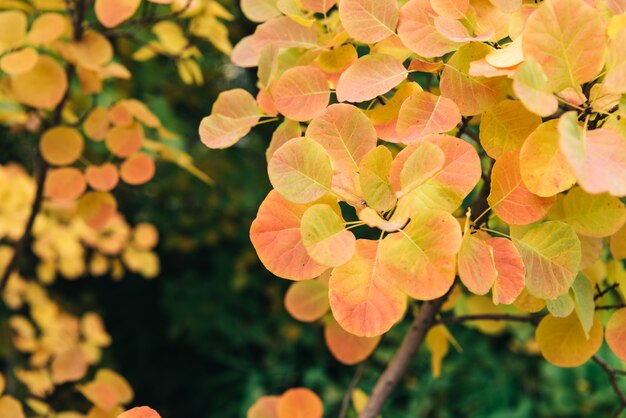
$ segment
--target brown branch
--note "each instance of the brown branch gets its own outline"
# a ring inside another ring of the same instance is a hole
[[[610,285],[608,285],[605,289],[601,289],[599,285],[596,285],[596,288],[597,292],[594,296],[594,300],[596,300],[602,297],[613,290],[618,288],[619,287],[619,283],[614,283]]]
[[[357,368],[344,396],[342,400],[341,407],[338,418],[345,418],[348,412],[352,395],[358,384],[361,378],[365,368],[366,363],[362,362]]]
[[[626,307],[626,304],[625,304],[621,303],[623,304],[605,305],[600,305],[596,306],[595,310],[614,310],[621,309]]]
[[[447,296],[431,301],[424,302],[419,313],[415,318],[409,330],[397,351],[385,370],[379,378],[373,390],[366,406],[359,416],[359,418],[375,418],[379,416],[387,400],[405,373],[411,359],[423,343],[428,331],[435,323],[435,319],[447,297]]]
[[[618,383],[617,378],[618,374],[621,374],[622,371],[618,371],[614,369],[605,361],[597,355],[593,355],[593,360],[604,370],[608,377],[610,385],[611,385],[620,402],[620,406],[613,416],[614,418],[618,418],[621,414],[626,408],[626,396],[624,392]]]
[[[501,321],[524,322],[534,324],[538,324],[544,315],[523,315],[501,314],[478,314],[476,315],[454,316],[441,318],[435,322],[438,324],[454,324],[472,321],[488,320],[489,321]]]

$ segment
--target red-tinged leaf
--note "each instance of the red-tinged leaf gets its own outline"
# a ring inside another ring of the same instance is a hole
[[[379,241],[357,240],[355,255],[349,262],[333,270],[329,284],[330,290],[329,294],[331,309],[336,320],[348,333],[364,337],[373,337],[384,334],[397,322],[403,317],[406,306],[406,297],[403,292],[399,290],[393,282],[394,277],[381,264],[379,256]]]
[[[203,119],[200,125],[199,132],[202,141],[208,148],[225,148],[231,146],[244,136],[248,134],[252,128],[257,124],[261,115],[261,112],[254,97],[249,93],[242,89],[234,89],[220,93],[212,109],[211,115]]]
[[[399,287],[412,298],[423,300],[429,300],[437,298],[445,294],[450,288],[454,282],[456,270],[456,256],[460,248],[462,239],[460,226],[456,219],[447,212],[440,211],[422,210],[414,215],[403,231],[391,234],[384,238],[381,247],[381,261],[397,281]]]
[[[313,322],[319,320],[329,311],[328,290],[328,284],[318,280],[310,280],[306,281],[298,282],[292,284],[285,295],[284,303],[286,309],[293,318],[303,322]]]
[[[376,132],[370,121],[361,110],[354,106],[346,104],[335,104],[330,106],[321,114],[311,121],[306,132],[306,137],[314,140],[323,146],[330,155],[333,170],[339,172],[358,172],[360,162],[366,154],[375,148],[377,140]]]
[[[81,171],[72,167],[65,167],[57,169],[50,170],[46,179],[44,190],[44,195],[52,200],[67,201],[76,199],[84,193],[87,187],[85,177]]]
[[[504,68],[499,68],[493,66],[487,62],[486,58],[481,58],[481,59],[471,62],[469,68],[468,75],[472,77],[479,77],[492,78],[505,76],[511,78],[513,77],[516,71],[516,66]]]
[[[520,168],[522,179],[528,190],[537,195],[546,197],[555,195],[570,188],[576,181],[571,169],[559,147],[558,120],[551,120],[541,125],[530,134],[523,145],[520,154]]]
[[[260,53],[253,48],[253,39],[252,34],[241,39],[235,46],[231,54],[231,62],[236,65],[240,67],[246,68],[253,67],[257,67],[260,59]]]
[[[613,313],[606,325],[606,339],[607,343],[615,355],[623,361],[626,361],[626,307]]]
[[[575,313],[573,313],[565,318],[557,318],[551,315],[544,317],[536,329],[535,337],[541,353],[546,360],[560,367],[577,367],[583,364],[591,358],[601,347],[603,339],[603,332],[602,325],[596,316],[594,319],[594,323],[587,337]]]
[[[278,418],[322,418],[323,414],[323,405],[319,397],[313,392],[306,388],[294,388],[286,391],[279,399],[277,405],[277,414]]]
[[[389,180],[389,176],[393,159],[392,155],[388,148],[383,146],[378,146],[363,157],[359,166],[359,180],[364,199],[368,207],[380,211],[386,211],[392,209],[396,202],[396,197]]]
[[[367,55],[361,58],[345,71],[344,71],[339,80],[336,91],[338,101],[361,102],[369,100],[386,93],[406,79],[408,73],[401,61],[391,56],[382,54],[375,55]]]
[[[519,235],[513,234],[513,242],[520,254],[526,268],[526,285],[529,293],[534,296],[545,299],[553,299],[567,292],[574,281],[579,270],[581,258],[581,247],[580,242],[571,226],[562,222],[554,221],[549,221],[532,226]]]
[[[269,147],[266,151],[266,157],[268,164],[271,159],[275,151],[281,147],[285,143],[290,140],[301,136],[302,130],[299,122],[287,119],[285,119],[276,129],[272,135]]]
[[[158,412],[149,407],[145,406],[136,407],[121,414],[116,418],[161,418]]]
[[[555,197],[540,197],[530,192],[523,183],[520,171],[519,154],[512,152],[504,155],[494,163],[491,175],[491,192],[487,200],[490,206],[501,219],[508,223],[518,225],[525,225],[542,219],[555,201]]]
[[[474,148],[468,143],[460,139],[446,135],[432,135],[423,139],[438,146],[444,152],[445,160],[442,168],[436,175],[417,188],[410,194],[403,198],[409,204],[411,212],[419,208],[424,207],[443,210],[451,212],[457,209],[467,195],[471,192],[478,182],[481,176],[481,169],[480,160]],[[390,174],[390,181],[395,191],[401,190],[401,172],[407,160],[416,149],[419,144],[412,144],[399,153],[394,160]]]
[[[346,263],[351,259],[354,254],[356,240],[352,232],[345,230],[345,222],[335,209],[326,204],[317,204],[308,208],[302,217],[301,224],[301,229],[302,241],[307,252],[315,262],[330,267],[336,267]]]
[[[497,276],[492,289],[493,304],[512,304],[523,291],[525,284],[525,274],[526,270],[520,254],[512,242],[504,238],[498,238],[487,239],[487,244],[492,247],[494,261],[497,272]]]
[[[542,117],[547,117],[555,113],[558,108],[558,102],[556,98],[552,93],[548,83],[548,78],[537,61],[529,57],[518,68],[514,76],[513,87],[514,92],[528,110]]]
[[[470,231],[466,230],[463,237],[457,260],[459,277],[464,285],[473,293],[480,295],[487,294],[495,282],[498,274],[495,264],[493,250],[491,246],[486,242],[472,235]]]
[[[434,19],[435,28],[448,39],[452,41],[462,43],[475,41],[480,42],[488,40],[495,35],[495,31],[491,29],[479,35],[472,36],[464,25],[458,20],[443,16],[439,16]]]
[[[252,50],[261,51],[269,45],[276,48],[302,48],[309,49],[317,47],[317,30],[312,27],[306,27],[297,23],[288,17],[282,16],[270,20],[258,26],[253,36],[251,43]]]
[[[141,0],[95,0],[95,13],[98,20],[102,25],[108,28],[114,27],[133,16],[141,4]]]
[[[94,190],[102,192],[107,192],[113,190],[119,182],[119,175],[117,167],[111,163],[106,163],[100,166],[91,165],[87,167],[85,174],[88,185]]]
[[[282,16],[276,5],[276,0],[241,0],[240,5],[244,16],[250,20],[257,23],[264,22],[275,17]]]
[[[264,396],[255,401],[255,403],[248,409],[247,413],[246,418],[278,418],[278,413],[277,409],[279,397],[277,396]]]
[[[410,143],[425,135],[449,132],[461,122],[461,115],[457,106],[452,100],[423,91],[412,94],[403,104],[400,109],[397,125],[397,130],[404,143]]]
[[[324,331],[325,341],[328,348],[335,359],[346,365],[353,365],[361,362],[368,358],[375,350],[381,340],[381,336],[371,337],[360,337],[346,332],[333,318],[326,323]]]
[[[442,73],[440,84],[441,95],[452,99],[457,105],[462,115],[477,115],[499,102],[506,96],[510,81],[505,77],[486,78],[482,77],[473,77],[469,75],[470,62],[483,58],[494,49],[482,43],[471,43],[460,48],[449,60]]]
[[[558,92],[568,87],[576,87],[595,78],[603,67],[606,49],[606,28],[600,15],[595,9],[582,0],[547,0],[540,5],[537,11],[530,16],[527,20],[522,39],[524,56],[532,58],[538,62],[547,76],[549,86],[553,92]]]
[[[444,62],[442,61],[431,62],[415,58],[410,61],[409,67],[409,71],[415,71],[427,73],[439,73],[445,66]]]
[[[395,0],[342,0],[339,4],[339,15],[342,24],[350,36],[356,40],[363,43],[375,43],[395,34],[399,14],[398,7],[398,2]]]
[[[626,138],[618,132],[608,128],[602,128],[585,132],[578,124],[576,112],[569,112],[561,116],[558,127],[560,138],[560,149],[569,163],[580,186],[589,193],[594,194],[607,192],[617,197],[626,196]]]
[[[308,254],[302,243],[300,226],[302,216],[309,206],[294,204],[285,199],[276,191],[271,191],[261,205],[256,218],[252,224],[250,232],[251,241],[260,259],[267,269],[277,276],[292,280],[307,280],[318,276],[327,268],[314,262]]]
[[[442,35],[435,27],[434,20],[436,13],[432,8],[429,0],[410,0],[401,8],[398,29],[398,34],[403,43],[411,50],[421,56],[427,58],[439,57],[459,48],[460,44],[449,40]]]
[[[328,104],[330,97],[330,91],[324,73],[320,70],[312,66],[298,66],[289,69],[282,74],[273,89],[274,102],[278,111],[282,114],[291,119],[299,121],[306,121],[314,118],[322,112]]]
[[[494,159],[497,159],[507,152],[519,152],[526,139],[541,123],[541,118],[525,109],[523,105],[520,101],[504,100],[486,111],[481,115],[480,130],[480,142],[487,154]]]
[[[295,138],[282,145],[273,155],[268,165],[269,178],[274,188],[290,201],[297,203],[307,203],[317,200],[329,191],[331,187],[332,171],[330,158],[324,148],[316,142],[307,138]]]
[[[407,195],[438,173],[443,167],[445,160],[445,155],[441,148],[434,144],[429,142],[423,142],[416,145],[415,149],[405,161],[400,174],[400,183],[401,189],[397,192],[397,196],[400,197]]]
[[[466,14],[468,11],[470,4],[470,0],[430,0],[431,7],[439,15],[454,19],[461,19],[466,18]]]

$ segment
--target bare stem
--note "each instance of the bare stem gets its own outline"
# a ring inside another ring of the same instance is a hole
[[[353,377],[345,393],[342,401],[341,408],[339,413],[338,418],[345,418],[348,412],[352,395],[358,384],[363,374],[365,367],[366,363],[364,362],[357,367]]]
[[[523,315],[501,314],[479,314],[475,315],[455,316],[441,318],[435,322],[441,324],[456,324],[471,321],[482,321],[486,320],[491,321],[501,321],[524,322],[534,324],[539,323],[543,316],[541,315]]]
[[[593,360],[604,370],[608,377],[610,384],[618,398],[620,402],[619,408],[618,409],[613,416],[614,418],[618,418],[621,414],[626,408],[626,396],[623,390],[619,385],[617,379],[619,373],[620,375],[622,371],[615,370],[605,361],[597,355],[593,355]]]

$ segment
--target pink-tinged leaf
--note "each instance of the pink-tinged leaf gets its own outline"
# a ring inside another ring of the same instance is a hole
[[[496,280],[498,273],[496,269],[492,247],[486,242],[472,235],[470,231],[466,230],[463,237],[457,260],[459,277],[464,285],[474,294],[483,295],[489,292]]]
[[[332,172],[330,158],[324,148],[316,142],[307,138],[295,138],[282,145],[273,155],[268,165],[269,178],[274,188],[290,201],[297,203],[307,203],[315,201],[331,190]]]
[[[330,267],[337,267],[349,261],[354,254],[356,240],[352,232],[345,230],[345,222],[341,216],[330,206],[326,204],[316,204],[307,209],[302,218],[301,223],[301,229],[302,241],[308,253],[315,262]]]
[[[437,96],[425,91],[421,91],[413,94],[403,103],[400,109],[397,125],[397,130],[404,143],[410,143],[425,135],[448,132],[457,126],[461,121],[461,115],[457,106],[453,101],[445,97]]]
[[[490,0],[488,1],[504,13],[512,13],[520,9],[522,4],[522,0]]]
[[[319,397],[313,392],[306,388],[296,388],[287,390],[279,399],[277,406],[277,418],[323,418],[323,405]]]
[[[401,189],[396,193],[399,198],[409,194],[439,172],[443,168],[445,160],[445,154],[439,146],[429,142],[423,142],[417,144],[414,151],[404,162],[400,175],[400,183]]]
[[[483,77],[473,77],[469,75],[470,63],[484,57],[494,49],[482,43],[471,43],[460,48],[449,60],[442,73],[440,84],[441,95],[452,99],[457,105],[463,115],[478,115],[505,98],[509,87],[509,80],[504,77],[487,78]]]
[[[615,355],[623,361],[626,361],[626,307],[613,313],[606,326],[605,337],[607,343]]]
[[[205,145],[210,148],[225,148],[233,145],[250,132],[253,126],[257,124],[262,114],[254,97],[242,88],[221,92],[213,106],[211,114],[203,119],[200,124],[199,131],[200,138]]]
[[[551,120],[541,125],[530,134],[523,145],[520,154],[520,168],[522,179],[528,190],[537,195],[546,197],[555,195],[570,188],[576,181],[572,171],[559,147],[558,120]]]
[[[277,408],[279,397],[277,396],[264,396],[255,401],[255,403],[248,409],[247,413],[246,418],[278,418]]]
[[[449,40],[439,33],[434,24],[434,19],[437,14],[432,8],[429,0],[410,0],[400,9],[400,17],[398,27],[398,34],[403,43],[411,50],[421,56],[427,58],[439,57],[458,48],[460,44]]]
[[[427,73],[439,73],[445,67],[445,63],[443,61],[439,61],[431,62],[415,58],[410,61],[409,67],[409,71],[415,71]]]
[[[494,163],[491,175],[491,192],[487,200],[490,206],[501,219],[508,223],[518,225],[525,225],[542,219],[555,201],[555,197],[540,197],[530,192],[523,183],[520,171],[519,153],[510,152],[504,155]]]
[[[336,91],[338,101],[361,102],[369,100],[386,93],[406,79],[408,73],[400,60],[388,55],[378,54],[364,56],[346,70],[344,71],[339,80]]]
[[[309,280],[305,281],[293,283],[289,288],[285,295],[284,304],[286,309],[293,318],[303,322],[313,322],[322,318],[330,310],[328,299],[328,285],[320,280]]]
[[[578,124],[575,112],[569,112],[561,116],[558,127],[560,135],[560,148],[569,163],[580,186],[589,193],[596,194],[607,192],[616,197],[626,196],[626,137],[614,130],[607,128],[602,128],[585,132]]]
[[[330,290],[329,294],[331,309],[336,320],[348,333],[364,337],[373,337],[384,334],[397,322],[403,317],[406,307],[406,297],[403,292],[399,290],[393,282],[394,277],[381,265],[379,257],[379,241],[357,240],[355,256],[347,263],[333,270],[329,284]]]
[[[451,212],[457,209],[464,199],[477,184],[482,174],[480,160],[474,148],[468,143],[460,139],[446,135],[431,135],[423,139],[439,146],[444,153],[445,159],[443,166],[437,174],[403,198],[410,207],[411,212],[421,207],[444,210]],[[412,144],[399,153],[394,160],[390,174],[390,181],[395,191],[401,190],[401,172],[407,160],[417,148],[418,144]]]
[[[324,331],[325,341],[328,348],[335,359],[346,365],[353,365],[361,362],[368,358],[375,350],[381,340],[381,336],[371,337],[360,337],[347,332],[333,319],[327,322]]]
[[[466,14],[469,8],[470,2],[469,0],[430,0],[431,7],[439,15],[454,19],[461,19],[466,18]]]
[[[480,130],[480,142],[486,152],[491,158],[496,159],[508,152],[519,152],[526,139],[541,123],[541,118],[525,109],[520,101],[504,100],[486,111],[481,115]]]
[[[252,47],[253,39],[252,35],[243,38],[236,44],[231,54],[231,62],[237,66],[245,68],[257,67],[260,59],[260,53]]]
[[[454,282],[456,270],[456,255],[460,248],[462,239],[460,226],[457,220],[447,212],[441,211],[422,210],[413,216],[410,223],[402,231],[391,234],[384,238],[381,247],[381,260],[395,279],[401,289],[411,297],[420,300],[431,300],[444,295],[450,288]]]
[[[309,124],[305,135],[322,145],[330,155],[333,170],[339,172],[358,172],[360,162],[365,155],[376,147],[377,137],[371,122],[359,108],[348,104],[333,104],[326,109]]]
[[[160,414],[152,408],[145,406],[136,407],[129,410],[117,416],[117,418],[161,418]]]
[[[274,100],[277,110],[282,114],[291,119],[299,121],[306,121],[312,119],[321,113],[327,107],[330,97],[330,91],[324,73],[320,70],[312,66],[298,66],[289,69],[282,74],[273,89]]]
[[[389,175],[393,159],[392,155],[388,148],[384,146],[378,146],[363,157],[359,166],[359,180],[363,196],[368,206],[366,209],[382,211],[386,211],[392,209],[396,202],[396,197],[389,181]]]
[[[478,60],[471,62],[469,68],[468,75],[472,77],[479,77],[492,78],[505,76],[511,78],[513,77],[516,71],[516,66],[504,68],[499,68],[493,66],[487,62],[486,58],[482,58]]]
[[[462,43],[474,41],[480,42],[488,40],[495,35],[495,31],[492,29],[487,31],[479,35],[472,36],[464,25],[460,21],[453,18],[439,16],[434,19],[435,27],[443,36],[452,41]]]
[[[378,137],[386,141],[398,143],[400,139],[397,133],[397,122],[400,108],[403,102],[412,94],[422,90],[418,83],[406,82],[399,87],[391,99],[387,100],[385,104],[376,107],[366,112],[375,127]]]
[[[314,262],[308,254],[302,243],[300,226],[302,216],[309,206],[294,204],[285,199],[276,191],[271,191],[261,205],[256,218],[251,225],[250,238],[259,258],[267,269],[277,276],[292,280],[307,280],[319,276],[327,268]]]
[[[513,233],[513,242],[519,253],[526,268],[526,284],[528,292],[535,297],[546,299],[554,299],[567,292],[572,285],[579,270],[581,258],[581,247],[580,242],[571,226],[565,223],[557,221],[550,221],[531,226],[519,235]]]
[[[344,27],[350,36],[356,40],[363,43],[375,43],[395,34],[399,14],[398,7],[398,2],[395,0],[342,0],[339,4],[339,16]]]
[[[336,0],[299,0],[303,8],[307,10],[313,11],[317,13],[325,13],[329,10],[336,4]]]
[[[523,291],[525,284],[525,274],[526,270],[520,254],[512,242],[504,238],[496,237],[486,241],[488,245],[492,248],[497,276],[492,289],[493,301],[494,304],[512,304]]]
[[[286,16],[274,18],[258,26],[252,37],[251,45],[254,50],[261,51],[267,46],[270,45],[276,48],[302,48],[309,49],[317,47],[317,31],[315,28],[302,26]]]
[[[111,28],[116,26],[128,19],[135,13],[141,4],[141,0],[96,0],[94,8],[95,8],[95,13],[98,20],[102,25],[108,28]]]
[[[277,149],[278,149],[289,140],[300,137],[302,133],[302,130],[299,122],[288,119],[285,119],[276,129],[272,135],[269,147],[266,151],[266,157],[268,164]]]
[[[606,27],[599,12],[582,0],[547,0],[540,5],[537,11],[530,16],[526,23],[522,39],[524,55],[533,58],[540,64],[548,78],[548,84],[553,92],[558,92],[568,87],[576,87],[595,78],[601,70],[604,63],[606,48],[597,46],[607,44]]]
[[[276,0],[241,0],[240,7],[245,17],[254,22],[260,23],[281,15],[281,14],[276,5]]]
[[[522,102],[527,109],[536,114],[543,117],[547,117],[555,113],[558,108],[558,102],[556,98],[552,93],[548,84],[548,79],[538,62],[529,57],[518,68],[514,76],[513,89],[516,95]]]

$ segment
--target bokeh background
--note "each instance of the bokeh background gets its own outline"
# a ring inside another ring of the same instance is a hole
[[[96,310],[101,313],[113,338],[113,345],[106,351],[103,365],[115,368],[130,381],[136,392],[135,403],[152,405],[164,418],[241,418],[254,400],[263,394],[278,394],[290,387],[304,385],[319,393],[326,403],[326,417],[337,417],[340,403],[356,369],[335,362],[323,344],[323,332],[320,324],[301,324],[289,317],[281,303],[289,282],[271,276],[258,261],[248,237],[248,228],[268,190],[265,153],[274,125],[262,125],[234,148],[221,151],[208,150],[198,140],[197,127],[220,91],[240,86],[254,92],[255,70],[242,70],[230,65],[228,59],[207,44],[201,45],[205,86],[186,86],[180,81],[173,64],[162,58],[143,63],[125,62],[138,76],[109,93],[136,97],[149,105],[169,129],[180,134],[198,166],[217,182],[212,188],[175,166],[165,163],[159,165],[156,178],[145,187],[121,187],[116,191],[122,211],[132,223],[151,221],[162,233],[158,251],[162,266],[161,276],[150,281],[130,275],[117,282],[108,277],[84,277],[76,281],[57,280],[50,290],[72,311]],[[452,350],[444,362],[442,377],[433,380],[426,350],[413,360],[411,368],[384,413],[384,418],[451,417],[500,418],[535,417],[609,417],[617,402],[604,373],[593,362],[573,371],[550,366],[538,356],[520,353],[519,337],[532,331],[521,324],[517,330],[493,337],[456,325],[450,329],[464,351]],[[411,315],[386,336],[377,352],[369,359],[359,386],[368,392],[400,342],[410,320]],[[29,156],[8,131],[0,131],[0,163],[21,160],[27,165]],[[235,2],[222,2],[237,18],[229,26],[233,42],[252,32],[255,27],[242,16]],[[8,346],[8,329],[1,329],[0,347]],[[2,325],[8,313],[2,312]]]

